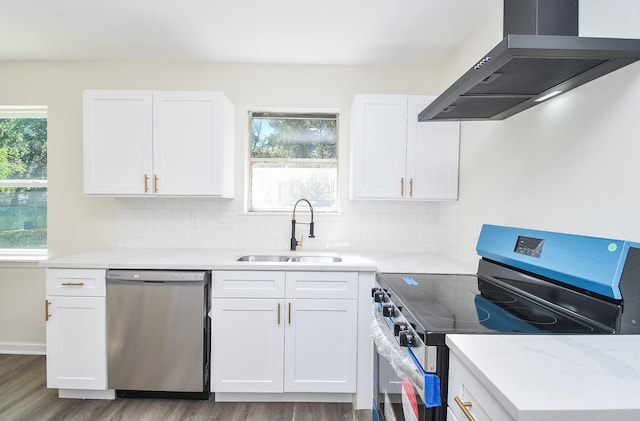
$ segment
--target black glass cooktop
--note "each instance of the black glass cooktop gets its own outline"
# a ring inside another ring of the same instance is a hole
[[[594,333],[603,333],[602,328],[578,317],[574,317],[528,298],[526,293],[522,295],[489,280],[473,275],[431,274],[401,274],[385,273],[378,275],[378,283],[390,293],[390,298],[400,309],[404,317],[411,323],[415,324],[415,330],[423,339],[427,345],[443,343],[445,333],[529,333],[536,334],[559,333],[571,334]]]

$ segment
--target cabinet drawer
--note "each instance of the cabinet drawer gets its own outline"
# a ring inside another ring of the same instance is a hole
[[[59,296],[87,296],[102,297],[106,296],[106,281],[105,283],[106,270],[102,269],[47,269],[46,274],[46,295]]]
[[[358,272],[322,272],[286,272],[286,294],[287,298],[317,298],[356,299],[358,290]]]
[[[280,271],[214,271],[212,275],[212,296],[216,298],[224,297],[231,298],[283,298],[285,291],[285,273]]]
[[[470,419],[464,413],[454,398],[457,397],[463,402],[472,404],[467,408],[476,421],[513,421],[514,419],[508,414],[504,408],[482,383],[469,370],[455,354],[451,353],[449,368],[448,408],[458,421]]]

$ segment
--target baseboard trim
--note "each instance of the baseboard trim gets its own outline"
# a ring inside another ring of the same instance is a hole
[[[46,355],[46,343],[37,343],[15,342],[0,342],[0,354],[12,354],[35,355]]]
[[[218,402],[325,402],[348,403],[352,403],[354,394],[348,393],[248,393],[226,392],[214,392],[214,400]]]
[[[116,394],[114,389],[102,390],[89,390],[67,389],[58,389],[58,398],[85,399],[95,399],[112,400],[116,399]]]

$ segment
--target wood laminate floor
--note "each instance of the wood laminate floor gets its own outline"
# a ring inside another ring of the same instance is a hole
[[[368,421],[372,419],[370,410],[353,411],[351,404],[337,403],[238,403],[186,400],[144,399],[117,399],[112,401],[98,400],[59,399],[57,389],[46,389],[46,369],[44,356],[0,354],[0,421],[38,421],[42,420],[61,421],[129,421],[172,421],[176,420],[195,421],[215,420],[222,421]]]

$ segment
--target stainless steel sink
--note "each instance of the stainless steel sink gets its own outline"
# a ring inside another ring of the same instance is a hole
[[[236,261],[257,262],[289,262],[289,256],[273,255],[246,255],[237,258]]]
[[[302,256],[292,256],[289,261],[294,262],[304,262],[325,263],[338,263],[342,261],[342,258],[338,256],[322,256],[304,255]]]
[[[237,257],[236,261],[249,262],[280,262],[301,263],[305,262],[318,263],[338,263],[342,261],[342,258],[338,256],[324,255],[248,255]]]

